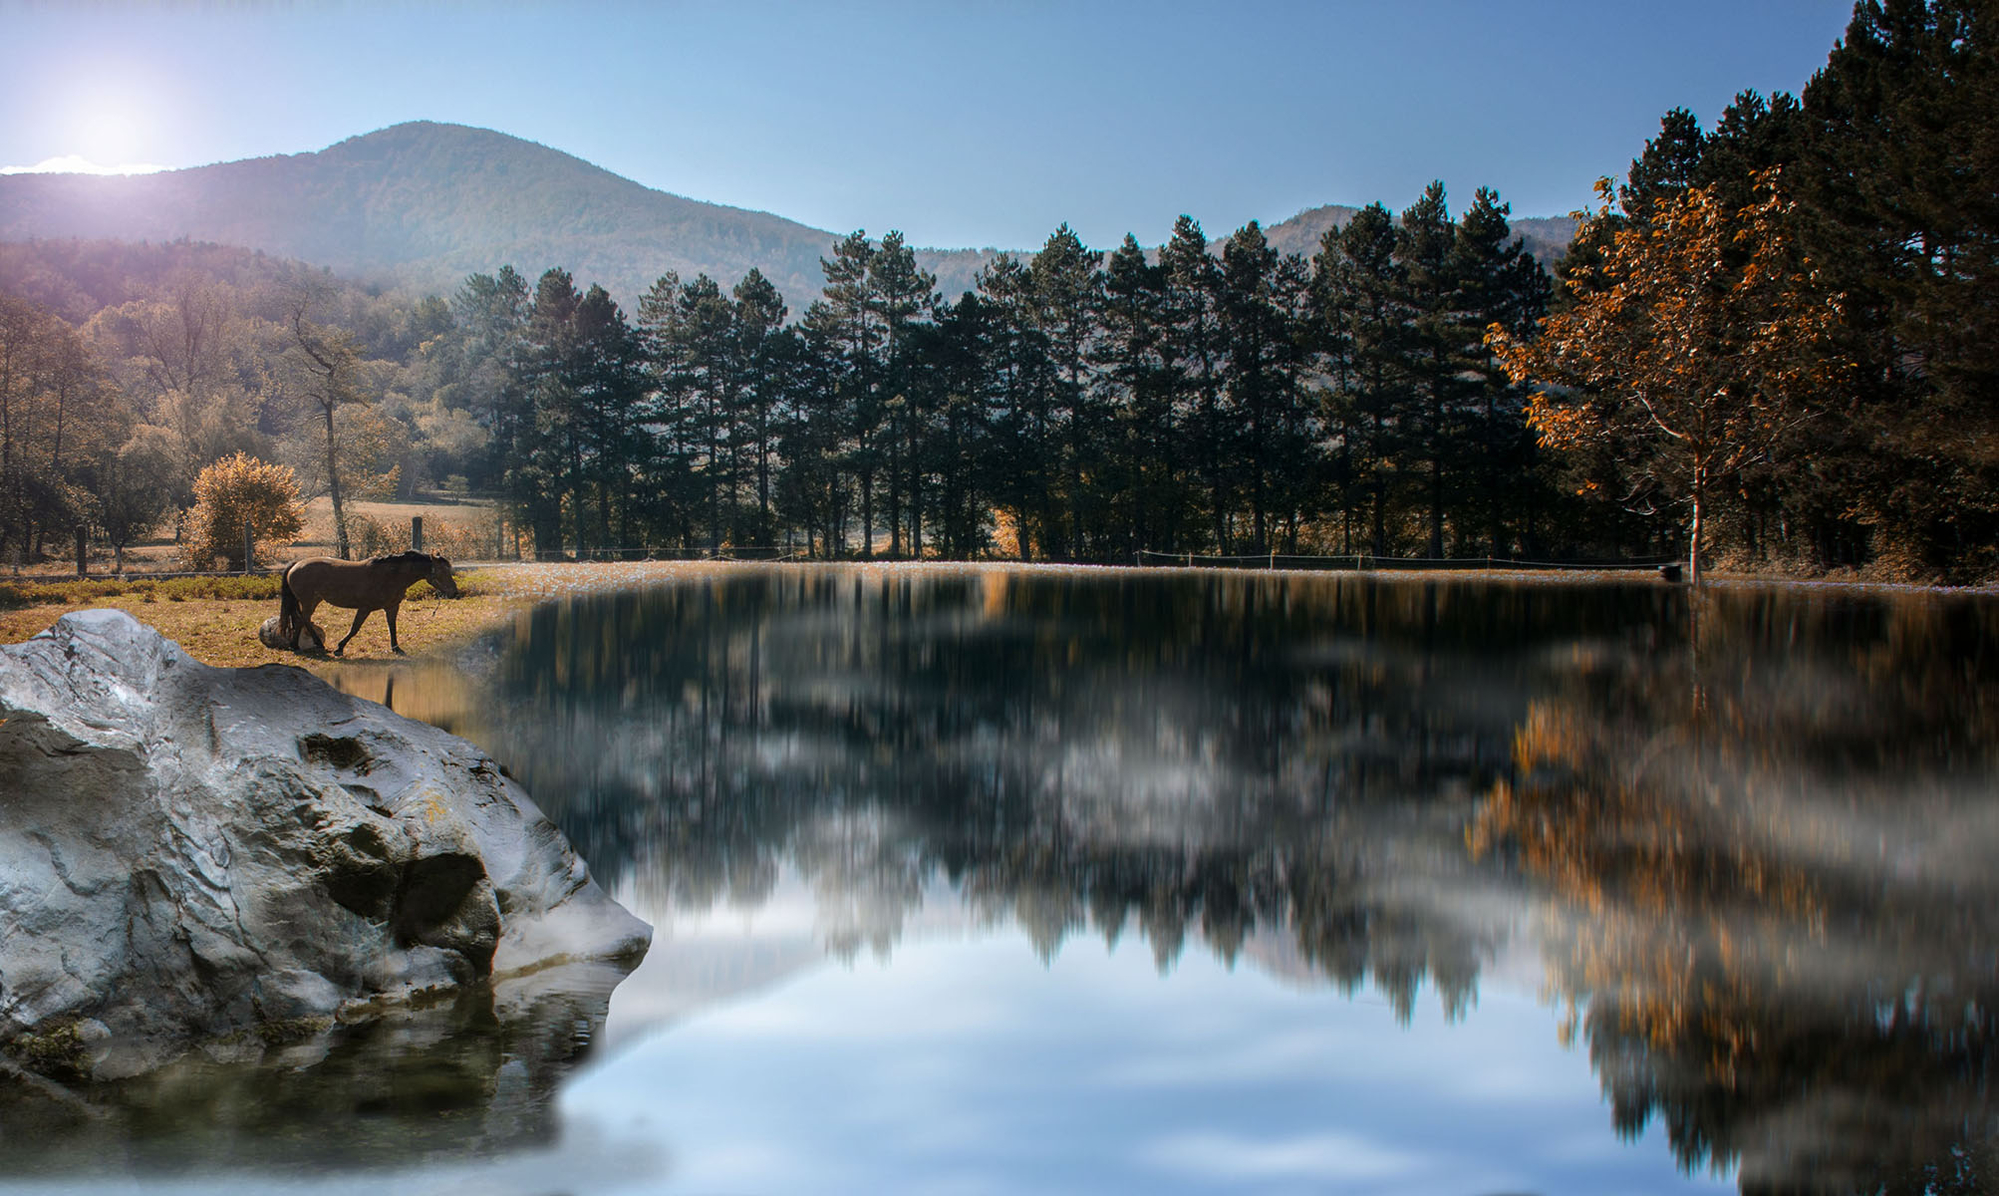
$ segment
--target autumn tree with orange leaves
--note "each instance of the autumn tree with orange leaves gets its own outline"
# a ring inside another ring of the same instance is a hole
[[[1620,220],[1599,262],[1572,271],[1575,306],[1543,321],[1538,336],[1522,340],[1493,325],[1486,340],[1516,383],[1535,386],[1526,415],[1543,446],[1559,451],[1610,450],[1629,462],[1635,476],[1687,506],[1688,572],[1699,581],[1703,538],[1713,504],[1751,464],[1769,458],[1845,371],[1831,349],[1831,334],[1841,316],[1838,299],[1821,291],[1810,263],[1798,259],[1786,228],[1793,206],[1780,195],[1774,170],[1758,176],[1754,201],[1731,209],[1718,186],[1688,189]],[[1598,183],[1602,205],[1585,223],[1610,220],[1611,184]]]

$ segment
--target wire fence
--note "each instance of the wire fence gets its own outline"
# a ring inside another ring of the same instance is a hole
[[[1304,554],[1292,553],[1214,554],[1138,550],[1131,563],[1143,567],[1350,572],[1525,570],[1591,572],[1659,572],[1670,580],[1682,569],[1680,559],[1533,560],[1509,557],[1411,557],[1368,554]],[[454,564],[471,568],[546,563],[681,562],[779,563],[829,559],[887,561],[905,558],[823,557],[795,545],[731,545],[673,548],[654,545],[624,546],[566,546],[551,555],[508,553],[504,541],[495,541],[493,554],[470,554],[454,557]],[[283,570],[290,559],[258,559],[246,543],[247,567],[218,570],[189,570],[182,567],[147,568],[129,556],[124,568],[86,574],[81,561],[75,576],[127,581],[269,575]],[[50,573],[23,574],[17,553],[13,578],[22,582],[58,580]],[[421,519],[412,520],[410,544],[420,550],[425,544]]]
[[[1521,570],[1594,572],[1670,572],[1681,568],[1678,559],[1565,561],[1546,561],[1501,557],[1398,557],[1357,554],[1322,555],[1275,553],[1225,555],[1139,550],[1134,563],[1141,565],[1201,568],[1362,572]]]
[[[603,562],[610,561],[732,561],[769,563],[812,559],[803,550],[781,546],[729,546],[674,549],[648,546],[639,548],[607,547],[570,548],[564,551],[558,560]],[[523,557],[517,559],[525,561],[535,558]]]

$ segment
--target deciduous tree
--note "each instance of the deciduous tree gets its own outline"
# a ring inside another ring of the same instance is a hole
[[[1715,187],[1693,188],[1654,203],[1611,236],[1600,265],[1588,267],[1588,287],[1575,306],[1544,321],[1539,336],[1523,339],[1494,324],[1489,341],[1516,382],[1537,384],[1526,415],[1545,446],[1565,451],[1611,442],[1630,455],[1634,469],[1686,507],[1688,570],[1698,582],[1711,506],[1747,465],[1775,451],[1790,428],[1807,416],[1809,400],[1837,379],[1843,366],[1829,350],[1840,315],[1837,299],[1820,291],[1808,262],[1795,259],[1785,220],[1793,212],[1768,174],[1755,204],[1730,211]],[[1610,184],[1598,184],[1605,205],[1596,218],[1607,219]]]
[[[288,306],[286,323],[295,352],[289,356],[295,392],[309,405],[323,423],[325,478],[332,511],[337,556],[345,560],[350,554],[335,417],[341,406],[366,402],[370,396],[363,383],[363,363],[349,333],[320,324],[308,316],[316,297],[309,291],[295,295]]]

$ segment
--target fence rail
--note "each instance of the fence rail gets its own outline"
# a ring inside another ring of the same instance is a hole
[[[1678,559],[1581,561],[1541,561],[1499,557],[1455,557],[1443,558],[1378,556],[1371,554],[1316,555],[1276,553],[1225,555],[1141,550],[1135,554],[1137,564],[1215,568],[1365,572],[1514,570],[1518,569],[1591,572],[1620,571],[1640,572],[1678,569]]]
[[[1362,572],[1415,571],[1542,570],[1565,571],[1657,571],[1672,581],[1681,569],[1678,559],[1646,560],[1542,561],[1489,556],[1436,558],[1379,556],[1371,554],[1295,554],[1274,552],[1236,555],[1140,550],[1133,554],[1133,564],[1210,568]],[[729,546],[677,549],[647,545],[567,549],[549,560],[583,562],[700,561],[785,562],[815,558],[793,546]],[[122,569],[98,576],[125,581],[270,574],[283,566],[284,561],[267,568],[256,561],[250,530],[246,525],[243,568],[217,571]],[[525,563],[520,556],[509,557],[496,539],[494,557],[458,560],[461,566],[485,566]],[[420,551],[424,543],[423,517],[411,518],[410,543]],[[79,554],[76,577],[87,577],[86,560]],[[23,580],[19,555],[17,550],[14,563],[15,577]]]

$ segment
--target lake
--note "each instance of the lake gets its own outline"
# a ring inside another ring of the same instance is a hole
[[[658,929],[646,963],[596,1001],[529,993],[510,1017],[452,1008],[338,1056],[235,1078],[219,1065],[162,1090],[151,1117],[85,1162],[35,1156],[35,1190],[260,1191],[787,1192],[1369,1192],[1990,1191],[1999,1169],[1992,1058],[1999,1005],[1998,603],[1985,597],[1807,587],[1523,582],[1326,575],[946,567],[746,567],[721,579],[568,599],[540,607],[450,662],[348,666],[335,683],[473,739],[522,781],[617,897]]]

